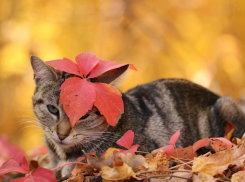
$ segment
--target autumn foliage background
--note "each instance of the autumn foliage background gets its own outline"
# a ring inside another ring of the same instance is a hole
[[[121,86],[122,92],[139,84],[150,82],[159,78],[186,78],[209,88],[220,95],[229,95],[237,100],[245,95],[245,0],[163,0],[78,0],[39,0],[33,1],[23,0],[19,1],[11,0],[0,0],[0,119],[0,135],[5,134],[10,138],[11,142],[17,144],[27,151],[42,144],[42,132],[34,125],[25,121],[35,120],[32,108],[31,99],[34,88],[33,75],[29,61],[30,55],[36,55],[46,61],[66,57],[73,60],[77,54],[87,51],[93,51],[100,59],[116,61],[120,63],[133,63],[139,71],[135,72],[131,71]]]

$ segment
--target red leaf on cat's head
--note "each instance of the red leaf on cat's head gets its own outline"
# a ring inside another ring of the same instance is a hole
[[[17,172],[26,174],[30,172],[29,170],[29,166],[25,157],[24,154],[20,152],[20,153],[17,154],[12,158],[3,163],[1,167],[0,168],[0,175],[3,175],[10,172],[15,171]]]
[[[91,71],[92,74],[92,70],[100,61],[96,56],[96,55],[91,52],[87,52],[77,55],[75,59],[79,68],[85,77],[87,77]]]
[[[60,60],[49,61],[46,63],[63,71],[74,74],[79,76],[79,77],[67,79],[61,86],[60,101],[63,105],[64,110],[69,118],[72,126],[74,126],[76,122],[90,110],[92,109],[93,105],[97,107],[101,114],[105,117],[109,125],[115,126],[117,122],[120,118],[124,108],[123,102],[121,97],[121,93],[115,88],[110,85],[103,83],[90,83],[90,78],[95,78],[108,71],[123,67],[127,65],[132,69],[137,70],[132,64],[119,64],[111,61],[102,61],[97,58],[93,53],[89,52],[84,52],[86,53],[79,54],[76,58],[77,65],[67,58]],[[106,75],[108,78],[108,75],[113,74],[114,75],[113,80],[122,74],[125,70],[123,69],[119,74],[115,72]],[[101,81],[101,77],[99,80]]]
[[[79,76],[83,76],[83,75],[80,70],[78,66],[79,65],[77,65],[72,61],[66,58],[62,58],[64,59],[61,59],[49,61],[46,62],[47,64],[61,70],[66,72],[69,73],[74,74]]]
[[[90,74],[89,78],[93,78],[97,77],[106,72],[114,69],[122,67],[126,65],[129,65],[131,69],[136,70],[137,72],[137,70],[134,66],[133,64],[119,64],[113,61],[100,61],[93,69]]]
[[[121,93],[114,87],[110,85],[102,83],[91,83],[91,86],[92,84],[94,88],[96,93],[96,100],[94,101],[94,105],[97,107],[101,114],[105,117],[107,121],[111,126],[115,126],[117,122],[120,118],[124,110],[124,106],[123,102],[121,98]]]
[[[93,103],[96,99],[96,95],[94,87],[89,82],[84,79],[81,79],[77,77],[74,77],[67,79],[61,86],[60,102],[63,104],[64,110],[69,118],[72,126],[74,126],[76,122],[90,110],[92,109]]]
[[[171,136],[169,144],[170,143],[171,145],[175,145],[175,144],[178,139],[180,135],[180,131],[179,129],[176,133]]]
[[[132,146],[134,138],[134,132],[132,130],[128,130],[119,140],[118,139],[116,143],[119,145],[124,147],[128,149]]]
[[[57,179],[55,177],[54,172],[48,169],[42,168],[41,167],[37,169],[32,172],[31,174],[24,177],[13,180],[12,182],[57,182]]]

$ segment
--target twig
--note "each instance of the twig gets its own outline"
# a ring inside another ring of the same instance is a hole
[[[172,158],[178,161],[178,162],[182,162],[180,163],[184,164],[189,167],[192,168],[189,164],[188,166],[188,163],[186,163],[177,158],[176,158],[172,156],[169,156]]]
[[[65,166],[73,164],[77,164],[88,165],[86,163],[78,162],[68,162],[70,163],[66,163],[60,166],[50,169],[51,170],[56,170],[64,167]]]
[[[148,154],[149,152],[140,151],[136,151],[134,152],[140,153],[144,153]]]
[[[191,179],[189,178],[183,177],[170,174],[165,174],[167,175],[157,175],[151,176],[141,175],[147,178],[149,180],[152,178],[165,177],[171,177],[172,178],[173,177],[183,179],[185,179],[189,181]]]

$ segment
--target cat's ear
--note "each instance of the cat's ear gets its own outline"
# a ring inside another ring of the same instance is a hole
[[[53,69],[44,62],[39,58],[36,56],[31,56],[31,63],[34,73],[34,78],[36,85],[42,82],[46,81],[50,81],[57,80],[57,74],[56,74],[54,69]]]
[[[93,79],[93,81],[98,82],[100,82],[110,84],[116,87],[118,87],[121,81],[123,81],[124,77],[125,77],[125,73],[129,67],[129,65],[125,65],[119,68],[113,69],[104,73],[98,77]]]

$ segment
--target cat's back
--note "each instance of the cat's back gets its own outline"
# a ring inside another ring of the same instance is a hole
[[[180,104],[185,102],[186,106],[189,105],[198,105],[198,107],[205,107],[209,105],[213,105],[219,97],[218,95],[199,85],[184,79],[160,79],[153,82],[146,84],[138,86],[126,92],[125,95],[126,95],[132,98],[138,99],[153,100],[159,103],[162,102],[166,101],[166,102],[170,99],[177,104]]]
[[[143,85],[138,86],[123,94],[123,98],[125,105],[125,113],[121,120],[124,123],[125,127],[133,129],[139,136],[139,143],[142,143],[149,145],[144,148],[153,148],[153,142],[155,147],[167,145],[170,138],[177,130],[181,129],[181,135],[177,145],[183,147],[190,145],[199,139],[208,137],[216,135],[219,136],[223,134],[223,129],[218,130],[217,120],[213,119],[214,115],[212,109],[215,104],[220,97],[207,89],[199,85],[183,79],[162,79]],[[214,124],[216,132],[212,130]],[[125,121],[130,117],[130,122]],[[149,142],[146,138],[150,138]]]

